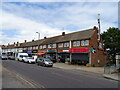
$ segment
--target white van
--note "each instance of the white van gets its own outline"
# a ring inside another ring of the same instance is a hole
[[[27,60],[28,54],[26,53],[18,53],[17,58],[18,61],[25,61],[26,58]]]

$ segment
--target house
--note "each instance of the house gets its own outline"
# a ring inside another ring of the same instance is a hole
[[[63,63],[67,61],[69,61],[73,64],[90,64],[92,66],[104,66],[106,64],[106,60],[107,56],[104,52],[104,47],[103,42],[101,37],[99,40],[98,28],[94,26],[93,28],[85,30],[74,32],[66,34],[65,32],[62,32],[62,35],[60,35],[52,37],[44,37],[44,39],[33,41],[35,40],[29,41],[31,42],[26,42],[26,39],[24,43],[18,43],[14,45],[17,45],[11,48],[14,49],[21,50],[21,52],[25,52],[30,54],[30,53],[38,55],[42,55],[44,57],[48,57],[53,58],[57,60],[59,60],[60,59]],[[7,47],[3,48],[4,49],[11,49],[9,44]]]

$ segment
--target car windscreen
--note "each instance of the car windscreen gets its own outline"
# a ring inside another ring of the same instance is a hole
[[[32,57],[28,57],[28,59],[35,59]]]
[[[43,59],[46,61],[52,61],[49,59]]]

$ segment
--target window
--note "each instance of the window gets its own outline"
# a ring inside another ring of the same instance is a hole
[[[74,41],[73,44],[73,46],[80,46],[80,41]]]
[[[48,48],[51,48],[51,45],[49,43]]]
[[[69,47],[69,43],[64,43],[64,47]]]
[[[41,44],[40,47],[41,50],[43,48]]]
[[[102,43],[99,43],[99,48],[102,48]]]
[[[38,49],[38,46],[35,46],[36,49]]]
[[[63,47],[63,43],[59,43],[58,46],[59,47]]]
[[[46,47],[46,45],[43,45],[43,49],[47,48]]]
[[[87,40],[82,40],[81,43],[82,46],[86,46],[89,45],[89,41]]]
[[[34,49],[36,49],[34,45],[33,48]]]
[[[53,44],[52,47],[55,48],[56,48],[56,44]]]

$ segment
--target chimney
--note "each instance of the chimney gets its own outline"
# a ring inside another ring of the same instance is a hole
[[[9,42],[8,45],[9,47]]]
[[[32,43],[34,40],[33,38]]]
[[[15,46],[15,41],[14,44]]]
[[[18,41],[17,44],[19,43]]]
[[[98,29],[95,25],[93,28],[94,30],[98,30]]]
[[[47,37],[44,37],[45,40]]]
[[[62,36],[65,36],[65,32],[62,32]]]
[[[28,40],[25,40],[25,44],[27,41]]]

